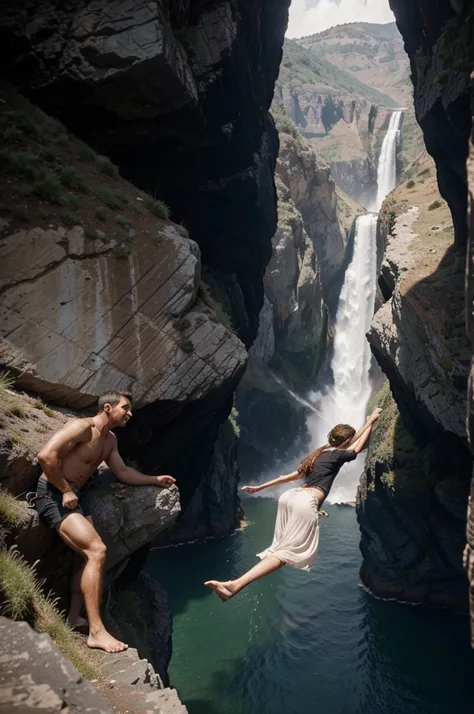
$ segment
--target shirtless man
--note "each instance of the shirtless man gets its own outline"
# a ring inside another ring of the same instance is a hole
[[[91,418],[73,419],[51,438],[37,456],[43,472],[38,482],[36,508],[39,514],[79,556],[81,563],[73,578],[71,601],[68,622],[72,628],[84,627],[88,622],[79,616],[83,600],[88,617],[89,633],[87,644],[92,648],[99,648],[111,653],[125,650],[129,646],[111,636],[106,630],[100,614],[106,547],[93,525],[88,509],[80,504],[79,490],[92,476],[100,464],[104,461],[122,483],[133,485],[156,485],[168,488],[175,483],[175,479],[169,475],[157,476],[144,475],[125,465],[118,452],[116,436],[111,432],[112,428],[124,426],[132,416],[130,395],[124,392],[112,390],[105,393],[99,398],[97,415]]]

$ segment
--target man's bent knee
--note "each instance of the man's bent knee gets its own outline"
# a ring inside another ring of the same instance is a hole
[[[101,539],[97,539],[92,542],[87,548],[84,554],[87,559],[91,559],[102,563],[105,561],[106,553],[106,547]]]

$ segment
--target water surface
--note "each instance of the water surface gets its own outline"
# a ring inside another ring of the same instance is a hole
[[[310,575],[287,568],[251,586],[230,602],[223,604],[201,584],[208,578],[233,578],[256,562],[255,554],[271,542],[276,510],[275,499],[255,497],[245,500],[244,506],[251,525],[238,534],[150,553],[147,570],[167,588],[174,616],[173,653],[170,671],[171,680],[191,714],[387,714],[473,714],[472,683],[474,676],[474,655],[469,646],[468,617],[374,599],[359,586],[358,571],[360,565],[359,534],[354,509],[329,505],[330,518],[323,519],[318,561]]]

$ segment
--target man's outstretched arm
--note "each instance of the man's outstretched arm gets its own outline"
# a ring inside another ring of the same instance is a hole
[[[116,436],[111,433],[109,436],[113,442],[109,455],[105,460],[108,467],[112,470],[119,481],[129,485],[158,485],[164,487],[170,487],[175,483],[175,479],[170,475],[152,476],[144,475],[131,467],[127,466],[118,452]]]

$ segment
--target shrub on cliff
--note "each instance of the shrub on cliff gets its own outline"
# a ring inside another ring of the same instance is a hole
[[[57,610],[53,602],[44,596],[33,568],[14,550],[0,550],[0,613],[15,620],[26,620],[37,632],[49,634],[58,647],[62,650],[65,656],[86,678],[91,679],[96,676],[95,653],[91,652],[81,638],[71,631],[62,615]]]

